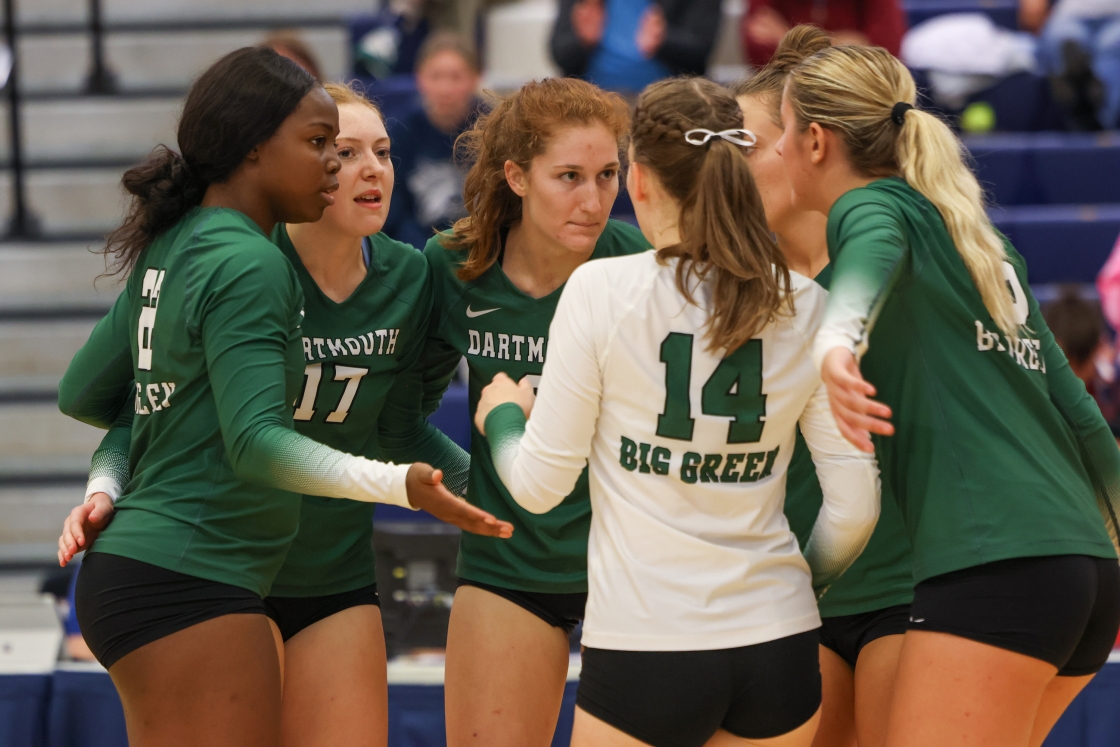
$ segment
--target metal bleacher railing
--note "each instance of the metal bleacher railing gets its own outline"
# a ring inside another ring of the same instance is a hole
[[[349,61],[349,18],[372,9],[374,0],[89,0],[0,0],[4,40],[13,54],[13,71],[0,96],[0,570],[48,566],[58,525],[80,497],[91,454],[101,436],[98,430],[64,417],[56,408],[57,384],[70,358],[114,301],[120,285],[112,279],[95,280],[105,267],[101,257],[94,253],[103,234],[118,222],[123,202],[119,181],[121,172],[160,142],[174,145],[176,114],[191,80],[218,56],[243,45],[258,43],[272,29],[297,28],[319,56],[327,77],[344,77]]]
[[[307,14],[284,13],[282,8],[275,14],[247,13],[241,16],[234,13],[182,15],[152,14],[148,17],[121,17],[120,13],[107,17],[101,0],[75,0],[85,6],[82,15],[60,14],[58,19],[33,13],[27,21],[21,18],[20,10],[35,5],[27,0],[4,0],[4,36],[13,64],[4,90],[11,148],[0,164],[11,172],[12,206],[7,216],[7,228],[0,240],[92,239],[103,232],[84,227],[59,230],[36,214],[30,184],[32,173],[64,169],[121,169],[131,165],[141,153],[124,154],[111,147],[100,153],[94,147],[79,153],[75,147],[60,147],[61,155],[38,153],[29,144],[29,105],[58,103],[81,98],[108,102],[181,98],[186,92],[186,79],[169,85],[139,85],[123,83],[107,52],[107,39],[113,35],[161,35],[165,38],[196,32],[266,32],[271,29],[296,28],[303,30],[347,28],[347,9],[334,13],[317,10],[323,6],[310,6]],[[88,71],[78,88],[62,83],[28,86],[24,48],[30,41],[48,39],[54,41],[74,36],[88,43]]]

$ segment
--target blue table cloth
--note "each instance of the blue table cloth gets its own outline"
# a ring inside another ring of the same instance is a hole
[[[60,670],[53,675],[0,675],[0,745],[8,747],[126,747],[127,743],[120,704],[108,675],[104,672]],[[1075,701],[1063,716],[1045,743],[1045,747],[1115,747],[1120,743],[1120,671],[1120,663],[1108,665]],[[441,685],[398,685],[389,686],[389,747],[444,747],[443,689]],[[568,682],[553,747],[563,747],[569,744],[575,704],[576,682]]]

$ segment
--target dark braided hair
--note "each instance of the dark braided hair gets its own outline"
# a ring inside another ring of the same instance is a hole
[[[700,146],[686,141],[685,134],[692,129],[706,129],[715,132],[742,128],[742,115],[734,97],[724,88],[705,78],[685,77],[660,81],[646,88],[638,100],[631,131],[634,162],[649,170],[670,196],[680,203],[680,243],[657,251],[660,262],[679,257],[676,275],[677,287],[689,302],[695,303],[689,280],[690,274],[712,286],[712,308],[707,331],[709,349],[733,351],[757,333],[789,302],[790,278],[786,263],[767,227],[762,203],[741,146],[715,136]]]

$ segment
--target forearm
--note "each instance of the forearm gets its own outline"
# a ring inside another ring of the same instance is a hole
[[[836,251],[835,268],[824,318],[815,339],[812,352],[818,370],[829,350],[841,347],[853,353],[858,359],[866,352],[870,336],[878,316],[896,284],[903,275],[907,258],[905,237],[896,219],[883,213],[878,205],[864,205],[848,214],[840,231],[840,245]]]
[[[1037,308],[1037,304],[1032,295],[1028,298],[1033,311],[1027,325],[1039,332],[1046,377],[1052,401],[1072,430],[1077,441],[1083,463],[1097,493],[1098,506],[1114,546],[1120,553],[1120,449],[1096,402],[1070,367],[1066,358]]]
[[[132,428],[134,413],[132,408],[125,406],[93,455],[85,496],[85,500],[89,500],[92,495],[99,492],[106,493],[115,504],[121,495],[131,476],[130,453]]]
[[[853,563],[866,546],[877,522],[880,510],[880,483],[877,463],[872,455],[862,453],[847,443],[838,431],[829,408],[827,393],[823,385],[815,393],[801,419],[801,428],[814,462],[824,499],[805,550],[805,556],[812,572],[814,589],[821,595]]]
[[[242,479],[296,493],[374,503],[383,503],[411,508],[406,492],[406,480],[409,464],[397,465],[363,458],[332,449],[280,425],[264,425],[246,439],[237,457],[231,460],[236,474]]]
[[[383,458],[391,462],[423,462],[443,471],[443,483],[448,490],[457,495],[464,496],[466,492],[470,465],[470,455],[429,422],[423,420],[421,426],[410,433],[384,434],[379,439]]]
[[[59,385],[59,408],[65,415],[102,429],[110,428],[122,407],[127,407],[134,390],[134,376],[129,335],[127,291],[119,297],[107,316],[98,322],[85,345],[75,354]]]
[[[548,465],[526,453],[522,448],[526,427],[526,420],[520,406],[514,403],[505,403],[494,408],[488,415],[485,422],[486,435],[491,449],[492,461],[501,480],[518,505],[530,513],[543,514],[558,506],[574,488],[582,469],[582,465],[572,465],[566,469],[562,466]]]

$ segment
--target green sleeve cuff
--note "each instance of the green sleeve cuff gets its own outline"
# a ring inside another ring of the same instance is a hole
[[[526,418],[519,404],[512,402],[508,402],[497,406],[488,414],[484,423],[486,436],[491,445],[518,441],[525,431]]]

